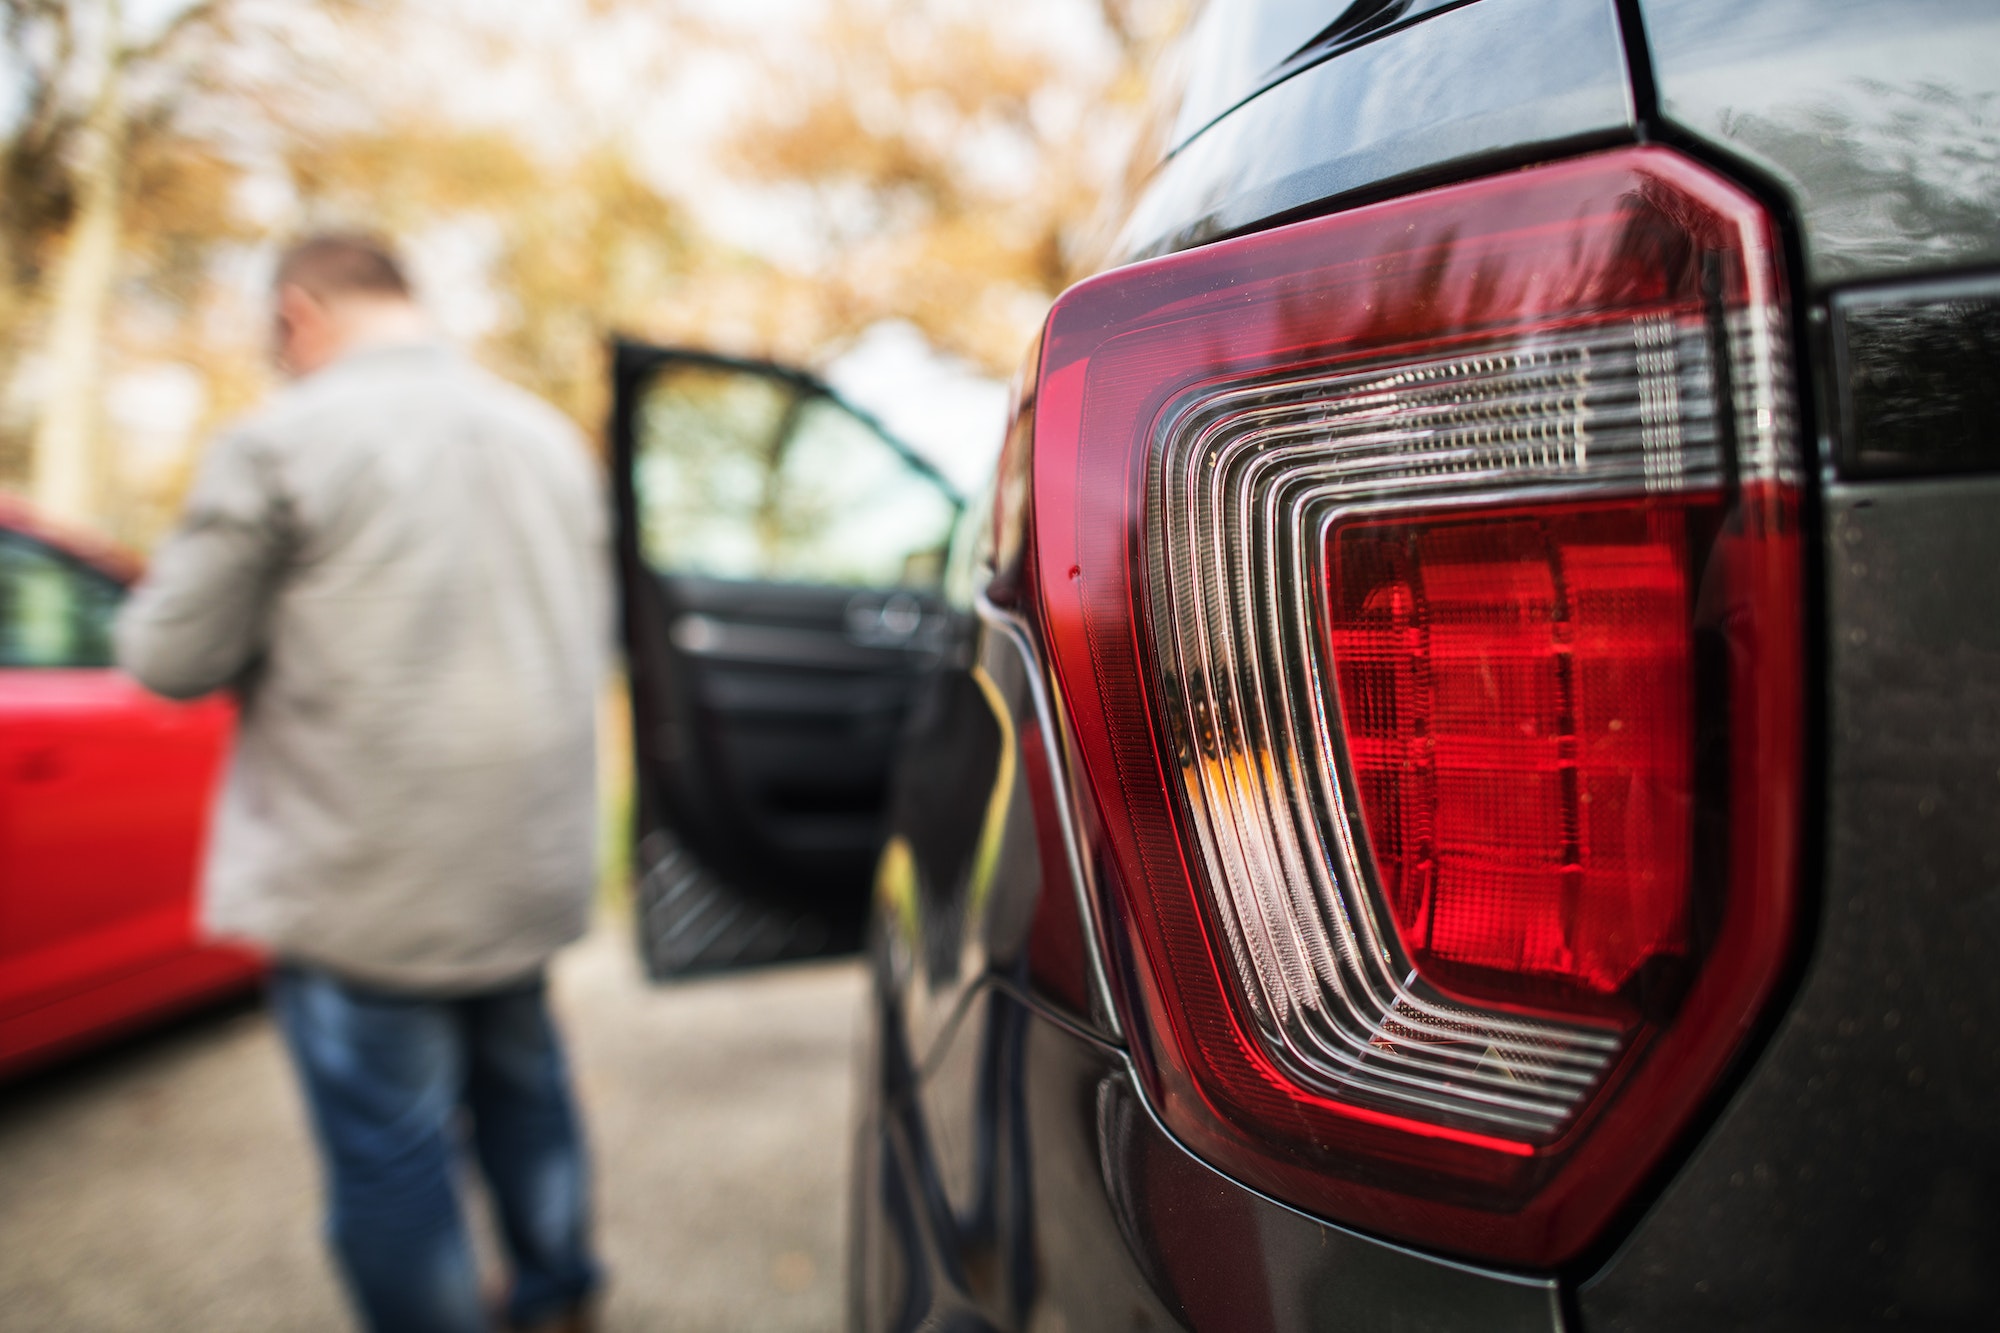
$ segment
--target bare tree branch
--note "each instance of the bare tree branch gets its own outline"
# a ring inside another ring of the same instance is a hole
[[[239,7],[234,0],[197,0],[178,13],[161,31],[145,42],[134,45],[120,45],[117,58],[121,63],[132,64],[149,63],[166,55],[184,38],[203,29],[220,26],[233,16],[230,12]]]

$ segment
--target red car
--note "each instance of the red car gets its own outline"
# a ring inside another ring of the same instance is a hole
[[[112,665],[110,622],[139,563],[109,546],[52,530],[19,502],[0,497],[0,1076],[253,983],[262,964],[253,952],[201,941],[194,914],[195,885],[211,797],[235,719],[233,705],[220,697],[183,705],[153,697]]]

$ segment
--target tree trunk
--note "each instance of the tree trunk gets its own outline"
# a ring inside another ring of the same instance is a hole
[[[32,496],[43,513],[81,525],[102,520],[105,498],[98,429],[102,391],[102,345],[106,310],[115,276],[120,242],[126,121],[121,88],[122,61],[117,39],[120,15],[117,0],[103,4],[108,42],[100,87],[81,131],[75,170],[77,205],[56,271],[45,356],[45,387],[33,441]]]

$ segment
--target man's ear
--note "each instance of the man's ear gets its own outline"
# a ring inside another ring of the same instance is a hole
[[[325,304],[302,286],[287,283],[277,287],[273,299],[275,360],[286,374],[296,376],[311,373],[328,359],[331,340],[331,316]]]
[[[275,303],[277,314],[295,327],[312,327],[324,321],[326,314],[326,307],[306,289],[298,284],[288,283],[278,286]]]

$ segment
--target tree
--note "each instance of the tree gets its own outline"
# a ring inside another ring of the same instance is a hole
[[[172,511],[175,473],[139,482],[96,459],[97,411],[107,381],[142,366],[174,366],[203,385],[206,425],[241,408],[264,387],[262,296],[249,281],[277,235],[330,224],[381,227],[415,253],[420,278],[436,262],[471,278],[480,317],[454,324],[497,369],[551,399],[593,432],[604,416],[603,336],[610,330],[819,364],[883,319],[912,320],[935,346],[1004,375],[1051,297],[1088,264],[1092,219],[1119,186],[1126,145],[1138,130],[1149,63],[1184,0],[817,0],[803,0],[799,32],[697,28],[673,0],[550,0],[527,9],[462,0],[179,0],[168,22],[137,32],[120,0],[0,0],[20,110],[0,130],[0,389],[40,386],[37,417],[21,430],[0,413],[0,475],[31,473],[42,504],[143,542]],[[688,66],[717,54],[751,73],[756,96],[694,184],[668,167],[704,155],[675,120]],[[784,253],[704,231],[695,190],[747,192],[805,240]]]
[[[673,334],[656,312],[676,307],[675,294],[702,243],[689,231],[681,207],[640,176],[615,140],[575,145],[558,159],[500,130],[462,127],[413,107],[380,127],[294,144],[287,160],[302,222],[365,222],[411,241],[449,231],[485,252],[485,280],[495,297],[496,317],[479,342],[494,368],[553,402],[592,432],[605,415],[602,341],[610,328]]]
[[[146,29],[133,21],[122,0],[0,0],[0,16],[23,97],[4,150],[6,198],[0,217],[6,288],[0,300],[0,350],[16,368],[35,349],[41,388],[31,435],[31,493],[44,511],[73,522],[101,519],[107,505],[97,420],[103,389],[108,310],[125,260],[130,220],[149,211],[146,256],[186,279],[193,249],[242,234],[225,201],[242,167],[230,138],[246,104],[266,114],[274,90],[298,87],[298,47],[290,38],[296,8],[254,0],[189,0]],[[233,103],[236,116],[220,111],[218,103]]]
[[[1122,169],[1142,125],[1150,64],[1182,20],[1178,0],[1102,0],[1097,4],[992,5],[971,0],[829,0],[823,17],[794,48],[764,54],[772,96],[732,139],[731,164],[749,181],[809,204],[821,253],[795,280],[817,288],[823,336],[850,336],[884,317],[909,318],[937,346],[998,374],[1007,374],[1048,301],[1090,266],[1105,207],[1124,185]]]

